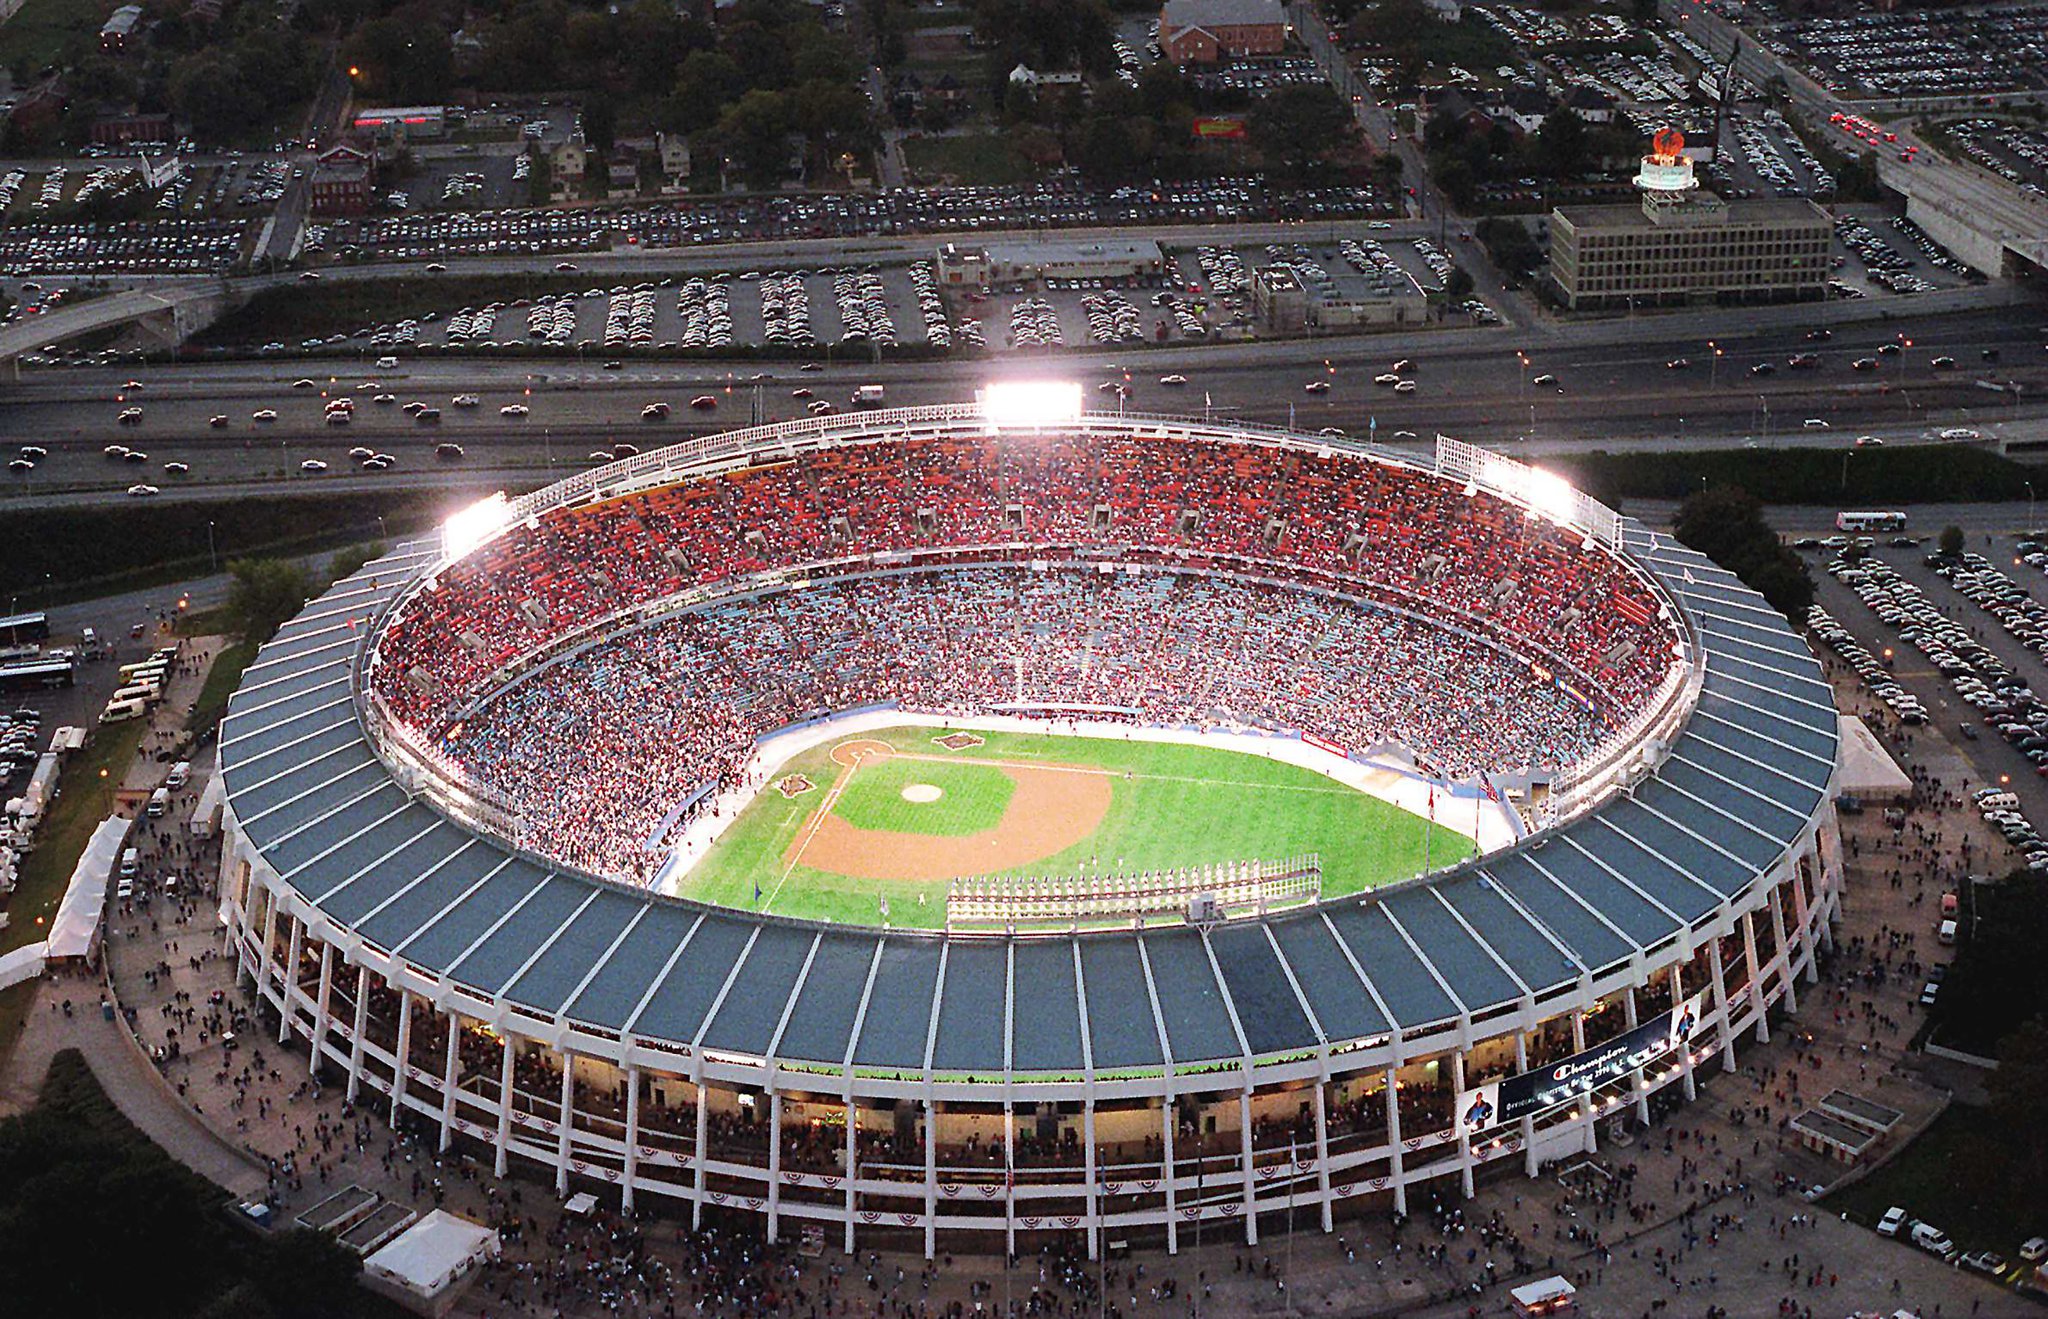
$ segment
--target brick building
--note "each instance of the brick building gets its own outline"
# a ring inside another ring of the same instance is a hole
[[[1164,56],[1174,64],[1213,63],[1225,58],[1250,55],[1274,55],[1283,52],[1289,28],[1281,0],[1168,0],[1160,14],[1159,45]]]

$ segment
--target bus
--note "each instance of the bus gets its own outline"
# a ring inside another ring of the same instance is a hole
[[[73,686],[76,676],[76,664],[69,660],[48,660],[5,665],[0,667],[0,691],[22,691]]]
[[[1897,511],[1842,511],[1837,514],[1835,522],[1837,529],[1844,532],[1899,532],[1905,530],[1907,519],[1905,513]]]
[[[51,634],[46,612],[36,612],[0,617],[0,646],[11,646],[38,642],[48,639]]]

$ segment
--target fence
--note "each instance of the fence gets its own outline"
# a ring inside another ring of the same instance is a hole
[[[1262,915],[1277,908],[1315,902],[1321,896],[1322,876],[1319,855],[1311,854],[1279,861],[1249,860],[1156,870],[1057,877],[973,877],[952,881],[945,901],[948,930],[984,929],[1011,932],[1021,927],[1074,928],[1087,923],[1142,922],[1146,917],[1176,913],[1196,922],[1239,915]]]

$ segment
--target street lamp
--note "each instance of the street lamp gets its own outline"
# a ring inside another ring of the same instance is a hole
[[[215,538],[215,523],[212,519],[207,524],[209,549],[210,573],[218,573],[218,565]]]
[[[1718,364],[1719,360],[1723,354],[1723,350],[1712,340],[1708,340],[1708,346],[1711,351],[1710,360],[1710,389],[1717,384]]]

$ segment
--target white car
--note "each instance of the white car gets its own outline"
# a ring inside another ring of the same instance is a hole
[[[1896,1237],[1906,1222],[1907,1215],[1903,1207],[1893,1206],[1886,1211],[1879,1221],[1875,1229],[1879,1235],[1887,1237]]]
[[[229,417],[225,414],[217,414],[210,417],[208,425],[212,428],[226,428],[229,424]]]
[[[500,408],[501,416],[512,418],[526,417],[530,410],[526,404],[509,404]]]
[[[309,378],[299,378],[291,383],[291,388],[298,389],[308,389],[316,387],[316,382]]]
[[[159,487],[148,484],[137,484],[129,487],[126,492],[129,497],[146,497],[153,496],[159,493]]]
[[[453,397],[451,401],[454,406],[468,408],[473,408],[479,406],[480,400],[476,394],[461,394]]]
[[[396,395],[389,393],[378,393],[373,396],[373,403],[381,405],[390,405],[396,403]]]
[[[1952,427],[1941,430],[1939,434],[1941,439],[1955,441],[1975,440],[1980,438],[1980,434],[1977,430],[1966,427]]]
[[[1159,382],[1162,386],[1185,386],[1188,382],[1188,378],[1179,374],[1171,374],[1160,377]]]
[[[308,474],[319,474],[328,471],[328,464],[321,460],[315,459],[307,459],[302,462],[300,470]]]
[[[274,409],[261,409],[252,413],[252,420],[258,422],[272,422],[276,420],[278,415]]]
[[[330,425],[349,425],[352,420],[352,413],[347,409],[330,410],[326,415],[326,423]]]
[[[1820,431],[1830,429],[1830,425],[1826,420],[1817,418],[1806,418],[1802,424],[1804,429],[1811,431]]]

